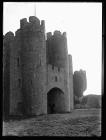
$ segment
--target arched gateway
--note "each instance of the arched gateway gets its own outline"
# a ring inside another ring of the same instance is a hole
[[[64,98],[64,92],[59,88],[55,87],[50,90],[49,91],[47,94],[47,112],[48,114],[55,113],[59,113],[64,112],[65,105]]]

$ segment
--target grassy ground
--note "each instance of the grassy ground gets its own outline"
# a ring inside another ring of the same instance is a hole
[[[40,116],[25,119],[21,120],[10,120],[7,122],[3,122],[3,136],[13,136],[11,135],[20,136],[101,136],[101,110],[99,109],[86,110],[78,109],[79,110],[75,110],[70,113],[62,114],[52,114]]]

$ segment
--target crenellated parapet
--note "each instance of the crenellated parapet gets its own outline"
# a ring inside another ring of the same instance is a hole
[[[11,49],[13,45],[14,35],[13,33],[9,31],[10,32],[8,32],[4,35],[3,42],[3,67],[7,66],[6,67],[5,70],[9,69],[10,57],[10,55]],[[5,66],[5,64],[6,64],[6,65]],[[8,67],[8,68],[7,69],[7,67]]]
[[[26,28],[24,27],[28,25],[27,18],[24,18],[20,20],[20,27],[21,29]]]
[[[24,18],[20,20],[20,28],[19,29],[15,31],[15,36],[14,33],[10,31],[8,32],[4,35],[3,36],[3,40],[6,39],[6,40],[11,39],[13,39],[13,37],[20,35],[20,34],[23,30],[28,31],[40,31],[44,33],[45,29],[45,21],[43,20],[40,21],[37,17],[33,16],[31,16],[29,17],[29,21],[28,23],[27,18]]]
[[[52,33],[53,32],[49,32],[45,35],[47,36],[47,40],[54,38],[59,38],[57,37],[61,38],[59,37],[63,38],[61,39],[66,38],[66,32],[61,33],[60,31],[56,30]]]
[[[47,35],[47,39],[50,39],[52,36],[52,32],[49,32],[45,35]]]
[[[23,29],[30,30],[34,30],[32,31],[41,30],[41,31],[45,30],[45,21],[43,20],[40,21],[37,17],[33,16],[31,16],[29,17],[29,21],[28,23],[27,18],[24,18],[20,20],[20,29],[25,30]]]
[[[10,51],[12,46],[13,46],[14,38],[14,33],[10,31],[6,33],[3,37],[3,54],[5,54],[8,55],[6,54],[10,55]]]
[[[63,32],[63,36],[66,37],[67,36],[66,32]]]
[[[69,74],[73,74],[73,66],[72,59],[72,55],[70,53],[68,56],[69,68]]]
[[[9,41],[14,39],[14,33],[10,31],[6,33],[3,38],[3,41]]]
[[[3,54],[4,54],[8,55],[6,54],[11,55],[9,54],[11,47],[14,45],[12,45],[14,41],[14,33],[10,31],[6,33],[3,38]]]
[[[57,30],[55,30],[53,34],[54,36],[58,36],[61,35],[61,32]]]

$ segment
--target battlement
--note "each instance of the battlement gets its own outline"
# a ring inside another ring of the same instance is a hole
[[[82,70],[81,68],[79,72],[79,73],[83,73],[86,74],[86,71]]]
[[[30,16],[29,18],[29,22],[33,23],[38,22],[36,23],[40,24],[40,20],[36,17],[34,16]]]
[[[55,30],[53,34],[54,36],[57,35],[61,35],[61,32],[57,30]]]
[[[60,31],[56,30],[55,30],[53,34],[55,36],[62,36],[66,37],[66,32],[61,33]]]
[[[69,59],[72,61],[72,55],[70,54],[68,54]]]
[[[53,37],[65,37],[66,39],[66,32],[61,33],[60,31],[56,30],[55,30],[52,35],[52,32],[48,32],[47,35],[47,40]]]
[[[41,20],[41,24],[39,24],[43,27],[45,27],[45,21],[43,20]]]
[[[14,33],[10,31],[5,34],[3,39],[6,40],[13,40],[14,38]]]
[[[66,37],[67,33],[66,35],[66,32],[63,32],[63,36]]]
[[[28,27],[33,27],[33,26],[38,28],[42,28],[41,29],[45,27],[45,21],[43,20],[40,21],[37,17],[33,16],[31,16],[29,17],[29,21],[28,23],[27,18],[24,18],[20,20],[20,28],[23,29],[24,29]]]
[[[47,35],[47,39],[50,39],[52,36],[52,32],[48,32]]]
[[[28,24],[27,19],[28,18],[24,18],[20,20],[20,28],[22,28],[22,29]]]
[[[48,71],[50,71],[56,73],[64,73],[64,69],[63,68],[59,68],[55,66],[48,64],[47,67]]]

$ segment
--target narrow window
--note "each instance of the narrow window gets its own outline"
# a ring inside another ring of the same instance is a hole
[[[55,76],[55,80],[57,83],[57,76]]]
[[[20,89],[21,85],[21,79],[18,79],[18,86]]]
[[[17,65],[19,68],[19,56],[17,59]]]

